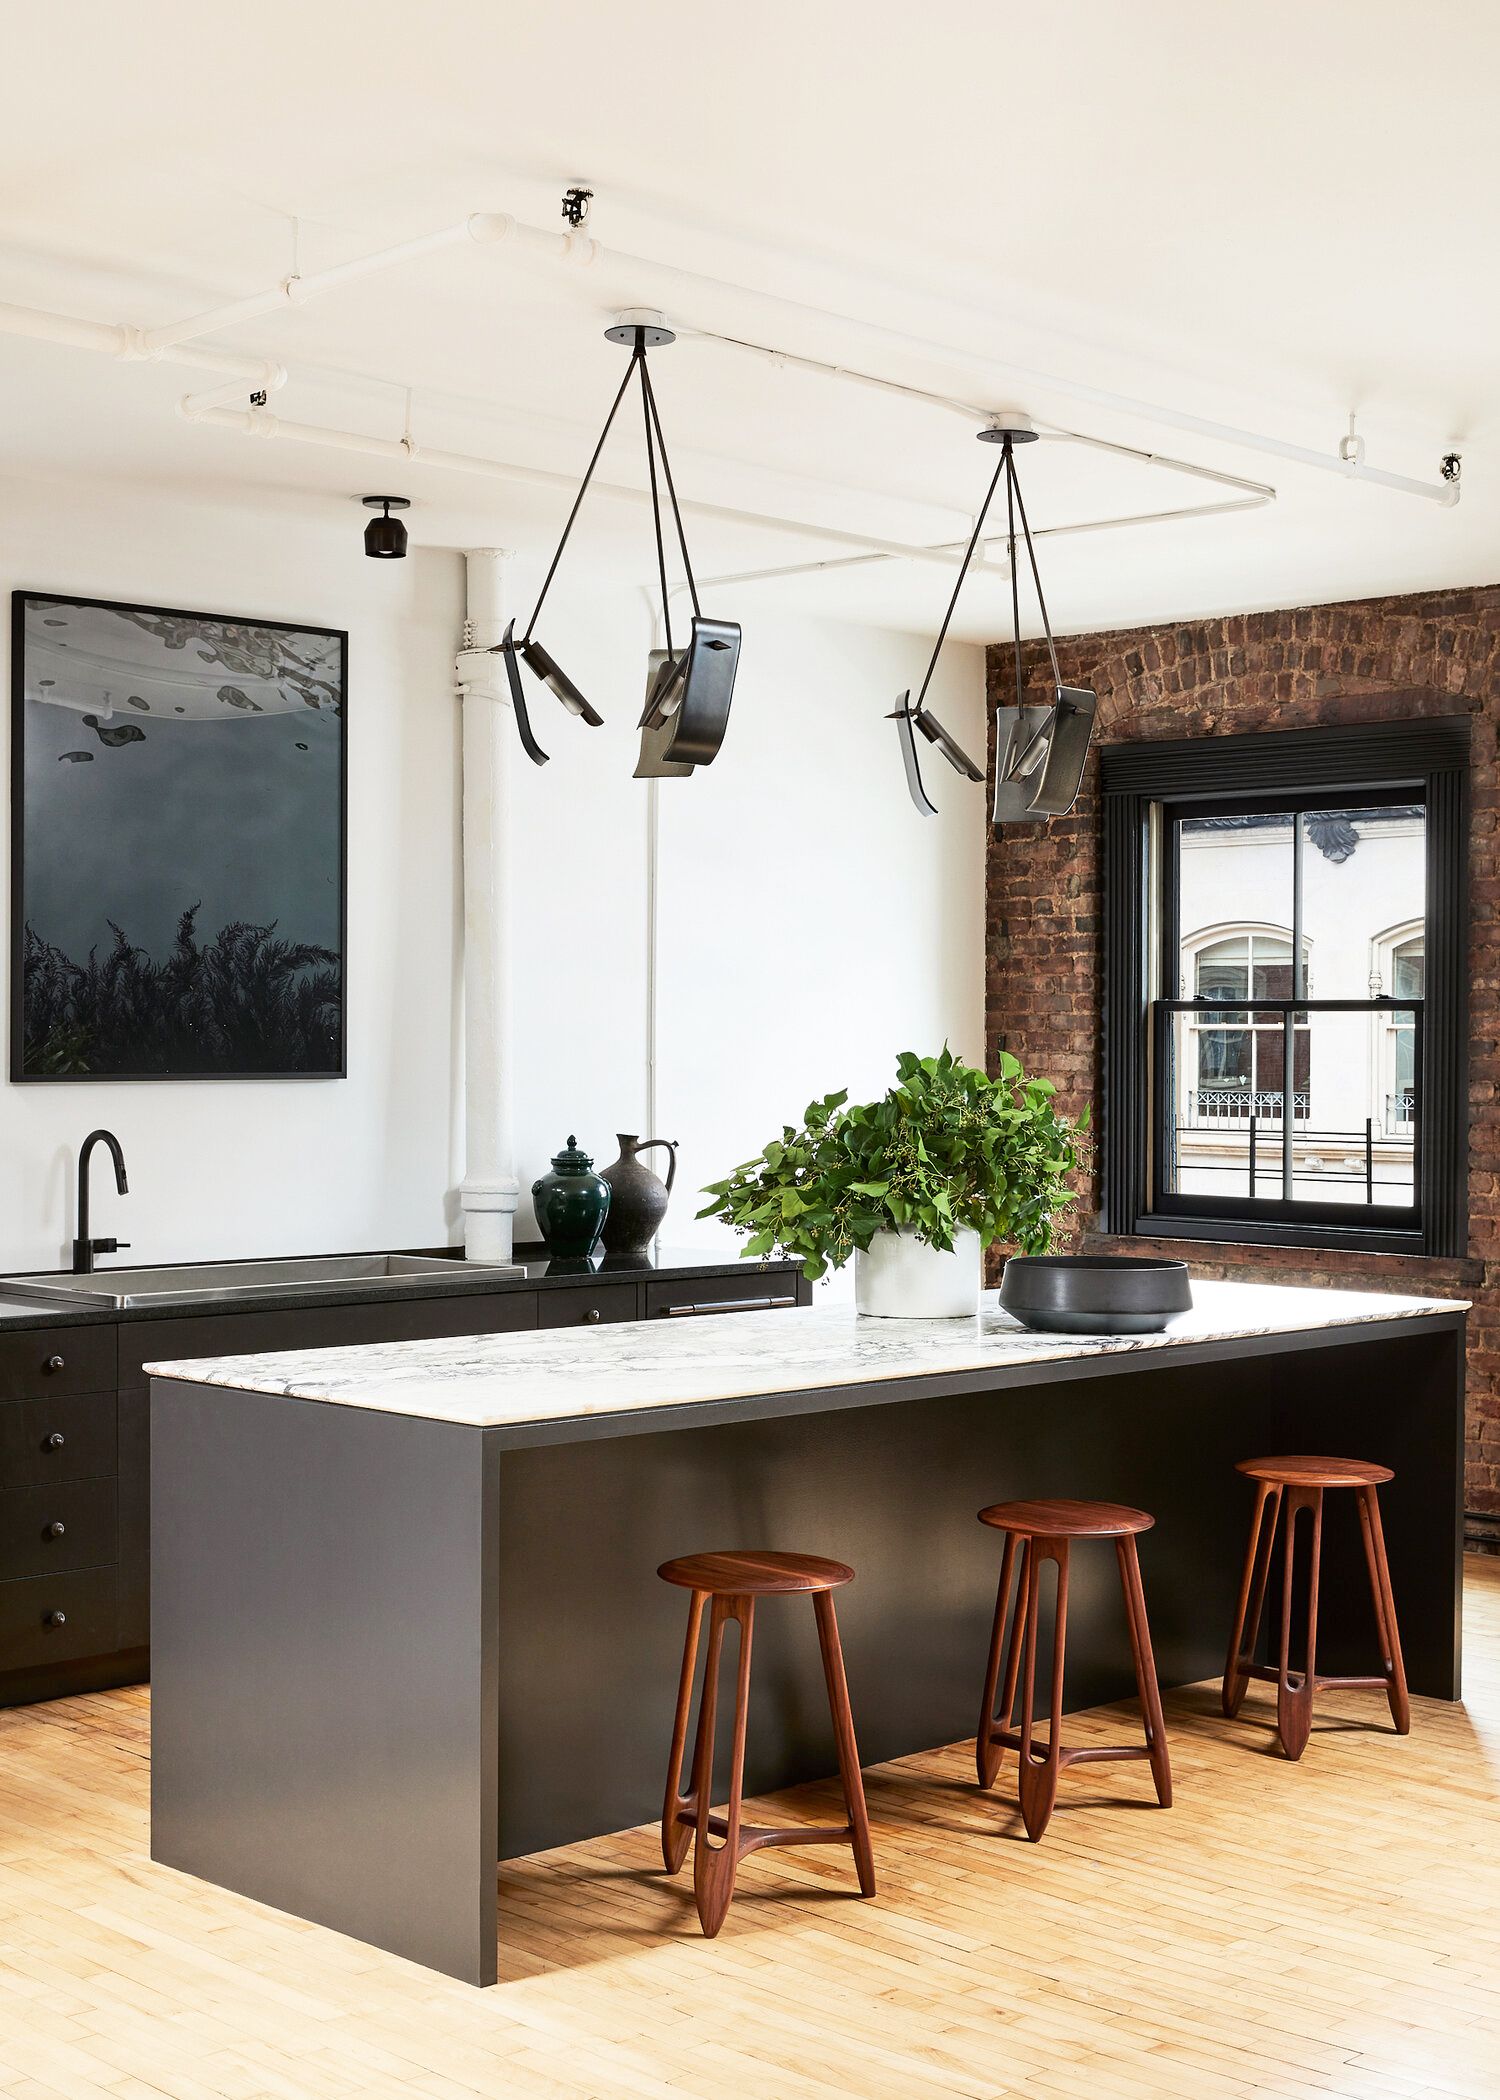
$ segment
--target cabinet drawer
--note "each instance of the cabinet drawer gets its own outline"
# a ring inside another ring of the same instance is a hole
[[[116,1646],[115,1570],[109,1566],[19,1581],[0,1582],[0,1672],[42,1666],[112,1653]]]
[[[544,1290],[538,1293],[540,1326],[546,1328],[598,1324],[633,1320],[637,1315],[637,1286],[633,1284],[609,1284],[598,1286]]]
[[[192,1358],[342,1346],[532,1329],[537,1325],[537,1292],[515,1291],[332,1306],[328,1305],[230,1313],[122,1323],[119,1329],[119,1385],[122,1390],[145,1385],[144,1364],[155,1361],[184,1361]]]
[[[767,1272],[750,1269],[746,1274],[656,1281],[647,1286],[647,1317],[684,1317],[735,1312],[794,1308],[798,1302],[796,1272],[782,1270]]]
[[[0,1582],[116,1563],[118,1555],[116,1483],[112,1480],[93,1480],[8,1490],[0,1494]]]
[[[0,1402],[0,1490],[113,1475],[117,1465],[117,1418],[115,1394],[111,1392]]]
[[[115,1387],[115,1329],[111,1324],[92,1327],[53,1327],[0,1335],[0,1401],[49,1396],[59,1393],[88,1393]]]

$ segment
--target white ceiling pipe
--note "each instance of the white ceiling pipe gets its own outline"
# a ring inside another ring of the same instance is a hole
[[[504,634],[506,552],[477,548],[466,553],[466,622],[456,666],[462,707],[462,793],[465,1171],[461,1188],[466,1260],[507,1264],[512,1260],[514,1220],[520,1193],[516,1167],[513,1070],[516,1038],[512,962],[511,800],[514,734],[507,716],[510,703],[492,651]]]
[[[193,397],[185,397],[178,408],[187,420],[268,440],[277,439],[364,454],[405,464],[417,464],[553,489],[577,490],[577,477],[560,472],[416,445],[404,439],[390,439],[283,419],[259,410],[190,406]],[[904,543],[735,507],[682,498],[681,510],[723,521],[792,533],[797,536],[897,558],[925,560],[951,567],[967,542],[939,548]],[[639,504],[650,503],[649,491],[595,479],[592,489]]]
[[[1262,508],[1275,500],[1275,490],[1267,489],[1245,497],[1164,511],[1036,528],[1032,539],[1079,534],[1207,517]],[[725,588],[855,567],[900,558],[883,552],[870,552],[844,557],[836,557],[700,579],[700,590]],[[982,567],[994,572],[1009,574],[1008,559],[972,563],[970,574]],[[958,557],[967,542],[958,542],[928,551]],[[1005,539],[988,535],[979,543],[985,552],[1004,547]]]
[[[476,213],[454,225],[306,277],[289,278],[259,294],[146,334],[149,346],[160,349],[306,299],[349,278],[371,274],[428,252],[463,242],[513,242],[557,259],[590,265],[600,259],[623,269],[694,290],[705,288],[761,303],[824,324],[830,321],[904,351],[959,364],[981,363],[1032,390],[1059,395],[1319,469],[1452,506],[1460,500],[1458,480],[1430,483],[1366,465],[1362,457],[1344,458],[1256,432],[921,337],[867,319],[605,246],[580,231],[558,233],[526,224],[505,213]],[[986,330],[994,327],[990,317],[975,317]]]
[[[916,336],[858,316],[813,306],[809,303],[595,244],[600,259],[692,288],[708,288],[757,301],[826,324],[829,320],[904,351],[959,364],[980,363],[1031,390],[1058,395],[1181,429],[1212,440],[1252,449],[1354,480],[1365,481],[1452,507],[1460,500],[1458,481],[1426,482],[1280,439],[996,358]],[[992,331],[993,320],[984,316],[981,325]]]
[[[579,232],[554,233],[524,225],[508,214],[479,213],[446,227],[315,272],[291,275],[272,286],[243,298],[142,333],[151,354],[301,304],[344,283],[366,277],[466,242],[491,243],[507,239],[557,259],[586,264],[593,261],[597,244]]]
[[[243,390],[275,391],[286,382],[286,369],[274,360],[200,346],[152,350],[146,347],[141,331],[127,325],[97,322],[5,303],[0,304],[0,334],[47,342],[103,354],[125,362],[158,361],[215,372],[249,383]]]
[[[938,407],[961,417],[970,424],[1003,417],[1005,412],[981,408],[964,400],[892,380],[845,365],[785,351],[709,330],[678,326],[679,340],[714,344],[757,357],[777,367],[800,370]],[[1057,426],[1048,426],[1038,433],[1048,440],[1078,444],[1265,496],[1275,496],[1270,486],[1153,451],[1103,439]]]

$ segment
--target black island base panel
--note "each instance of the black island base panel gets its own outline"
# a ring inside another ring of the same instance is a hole
[[[1445,1700],[1459,1697],[1464,1318],[1445,1309],[1425,1316],[1145,1352],[492,1427],[163,1378],[154,1383],[152,1858],[479,1985],[497,1977],[496,1862],[660,1817],[686,1601],[654,1572],[667,1558],[704,1549],[770,1547],[835,1556],[857,1570],[837,1604],[860,1752],[867,1764],[973,1737],[978,1717],[1001,1545],[975,1514],[993,1501],[1034,1495],[1094,1497],[1138,1505],[1157,1519],[1138,1544],[1157,1662],[1164,1686],[1221,1675],[1253,1497],[1236,1459],[1298,1450],[1375,1458],[1395,1470],[1380,1498],[1411,1691]],[[756,1613],[746,1793],[833,1775],[836,1761],[811,1614],[787,1598]],[[1135,1694],[1114,1552],[1082,1544],[1073,1552],[1065,1700],[1070,1710]],[[1375,1636],[1353,1496],[1327,1497],[1317,1665],[1330,1673],[1372,1668]],[[998,1838],[1011,1811],[991,1795]],[[971,1830],[974,1802],[954,1802]]]

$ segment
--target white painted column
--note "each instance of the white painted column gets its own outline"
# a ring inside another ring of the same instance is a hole
[[[480,549],[467,552],[467,627],[457,666],[462,708],[465,1049],[465,1173],[461,1188],[466,1260],[508,1264],[512,1259],[514,1216],[518,1203],[512,1073],[514,1022],[511,958],[511,842],[510,797],[515,731],[501,659],[487,653],[503,636],[505,550]]]

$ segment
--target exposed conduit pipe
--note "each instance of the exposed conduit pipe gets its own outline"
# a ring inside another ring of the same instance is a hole
[[[273,392],[286,383],[285,367],[271,359],[245,355],[201,345],[153,349],[148,347],[141,331],[127,325],[96,322],[0,302],[0,333],[104,354],[124,362],[163,362],[219,373],[227,379],[243,382],[236,391],[242,396],[250,391]]]
[[[513,1259],[514,1216],[519,1197],[515,1147],[513,1059],[515,1037],[511,953],[511,848],[510,791],[513,733],[504,713],[510,705],[493,649],[504,633],[505,552],[479,548],[466,554],[467,615],[457,671],[462,710],[462,794],[465,1170],[460,1192],[466,1260],[507,1266]]]
[[[148,356],[200,337],[298,306],[328,290],[466,242],[483,243],[510,240],[558,259],[585,264],[593,262],[597,245],[582,232],[554,233],[522,224],[508,214],[478,213],[438,230],[316,272],[291,275],[268,289],[142,333]]]
[[[576,490],[576,475],[416,445],[404,439],[389,439],[279,418],[264,411],[194,406],[189,396],[178,407],[187,420],[264,439],[277,439],[354,452],[413,465],[425,465],[542,487]],[[949,566],[962,554],[965,541],[932,548],[699,500],[682,498],[681,509],[719,520],[788,532],[798,536],[892,558],[925,560]],[[592,488],[638,504],[650,503],[649,491],[595,479]]]
[[[373,273],[422,254],[466,240],[487,243],[513,241],[552,258],[589,265],[600,261],[694,290],[706,289],[761,303],[826,325],[830,321],[904,351],[955,363],[980,363],[1020,385],[1184,430],[1209,439],[1263,452],[1349,479],[1369,482],[1451,507],[1460,500],[1457,479],[1432,483],[1366,465],[1362,456],[1343,457],[1127,395],[1075,381],[983,353],[965,351],[876,322],[625,251],[607,248],[581,231],[558,233],[529,225],[503,213],[477,213],[451,227],[307,277],[289,278],[264,292],[149,333],[146,339],[153,347],[174,345],[256,315],[299,303],[346,279]]]
[[[1187,520],[1259,509],[1275,500],[1275,490],[1266,489],[1263,493],[1226,501],[1155,512],[1035,528],[1031,537],[1065,536]],[[869,552],[845,557],[834,557],[757,570],[699,578],[701,590],[725,588],[828,571],[839,571],[898,558],[884,552]],[[982,566],[994,572],[1010,573],[1007,560],[1001,558],[971,563],[971,573]],[[968,542],[954,542],[938,551],[957,559]],[[1004,547],[1003,539],[985,539],[980,546],[987,551]],[[686,586],[674,586],[674,592]]]

